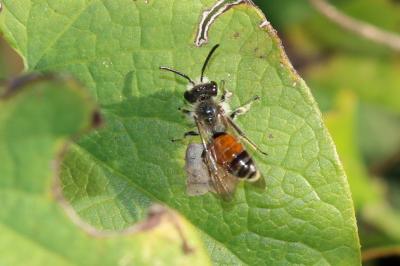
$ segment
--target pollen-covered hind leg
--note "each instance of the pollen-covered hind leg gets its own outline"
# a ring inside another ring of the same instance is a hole
[[[260,97],[256,95],[251,99],[241,106],[237,108],[233,111],[230,114],[231,119],[235,119],[237,116],[242,115],[246,113],[250,110],[251,107],[254,102],[260,100]]]

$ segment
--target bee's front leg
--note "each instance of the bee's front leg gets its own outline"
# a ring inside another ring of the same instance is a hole
[[[225,88],[225,82],[223,79],[221,82],[221,86],[220,88],[222,92],[222,94],[220,100],[222,102],[224,102],[229,103],[233,94],[229,91],[226,89]]]
[[[188,114],[192,113],[192,111],[184,108],[179,107],[178,110],[185,114],[190,115]]]
[[[241,106],[237,108],[233,111],[230,114],[231,119],[235,119],[238,116],[246,113],[250,110],[251,106],[255,101],[260,100],[260,97],[256,95],[251,99]]]

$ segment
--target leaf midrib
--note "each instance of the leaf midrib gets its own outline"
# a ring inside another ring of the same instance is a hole
[[[96,1],[97,0],[91,0],[80,10],[79,10],[75,16],[71,18],[70,22],[61,30],[51,42],[49,42],[49,45],[44,48],[42,53],[34,63],[33,62],[30,68],[35,70],[37,66],[50,49],[54,46],[57,42],[72,26],[80,17],[92,3]]]

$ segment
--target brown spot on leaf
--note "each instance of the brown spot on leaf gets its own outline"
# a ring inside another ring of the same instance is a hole
[[[262,53],[262,49],[258,48],[260,47],[255,47],[254,49],[255,57],[262,59],[264,59],[267,57]]]
[[[41,81],[48,80],[54,78],[54,75],[50,74],[33,73],[29,73],[10,80],[5,83],[5,87],[6,87],[4,91],[0,96],[0,98],[8,98],[12,96],[16,93],[23,89],[25,86],[33,84]]]
[[[99,127],[103,124],[103,120],[101,115],[99,111],[100,110],[95,110],[92,115],[92,126],[95,128]]]

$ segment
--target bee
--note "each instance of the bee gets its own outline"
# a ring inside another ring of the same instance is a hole
[[[200,78],[198,82],[193,81],[189,76],[169,67],[160,67],[160,69],[172,72],[188,80],[189,84],[188,88],[184,93],[184,98],[188,104],[188,107],[179,109],[190,118],[194,123],[197,130],[185,132],[184,137],[191,136],[200,136],[201,144],[191,144],[187,147],[185,162],[185,168],[188,176],[187,187],[187,193],[190,195],[200,195],[210,191],[215,192],[225,198],[230,200],[234,192],[237,184],[240,180],[244,180],[265,187],[265,182],[255,164],[252,158],[241,142],[242,139],[256,150],[265,155],[268,155],[263,151],[251,140],[246,135],[235,123],[234,120],[238,116],[246,113],[254,102],[260,99],[257,95],[243,105],[231,111],[229,105],[229,101],[233,94],[224,88],[225,81],[221,81],[221,87],[222,95],[218,97],[219,88],[215,81],[209,81],[204,77],[204,73],[210,59],[219,46],[217,43],[210,51],[203,64]]]

